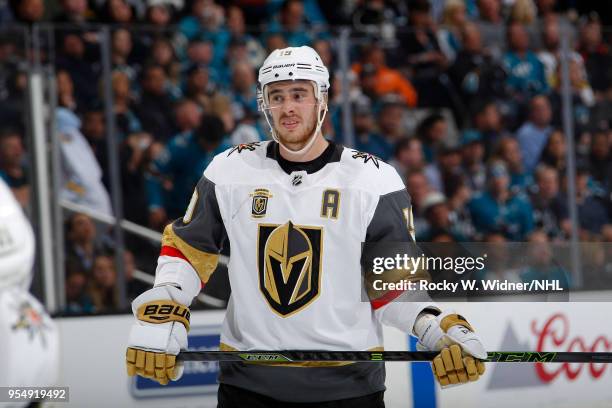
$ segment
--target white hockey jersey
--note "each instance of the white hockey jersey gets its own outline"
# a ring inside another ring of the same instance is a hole
[[[0,359],[2,366],[0,373],[0,387],[49,386],[57,385],[59,361],[59,335],[56,325],[46,312],[43,307],[26,289],[30,286],[35,243],[32,228],[7,185],[0,178]],[[28,404],[10,403],[10,407],[20,406]]]
[[[365,294],[360,263],[363,242],[411,241],[410,200],[402,181],[395,169],[371,155],[331,144],[319,158],[309,163],[289,163],[280,157],[276,142],[263,142],[235,146],[216,157],[204,172],[184,217],[166,228],[158,268],[167,268],[174,262],[188,262],[205,283],[216,266],[216,258],[226,239],[230,242],[229,278],[232,291],[221,335],[221,349],[252,350],[304,349],[309,350],[380,350],[383,344],[381,323],[392,325],[411,333],[417,315],[426,308],[436,308],[432,302],[390,302],[385,299],[369,300]],[[367,363],[328,367],[277,367],[222,363],[220,381],[252,390],[281,400],[301,402],[356,397],[384,389],[384,366]]]

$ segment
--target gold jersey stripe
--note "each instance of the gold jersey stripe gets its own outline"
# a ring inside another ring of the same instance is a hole
[[[294,367],[301,368],[324,367],[334,367],[355,364],[355,362],[337,362],[314,361],[310,362],[281,363],[244,362],[246,364],[264,364],[268,366],[275,366]],[[221,341],[219,348],[220,351],[240,351],[236,349],[222,342]],[[369,351],[384,351],[384,347],[380,346],[366,350]]]
[[[202,282],[206,283],[216,268],[218,263],[218,254],[214,254],[199,250],[186,243],[174,232],[172,224],[168,224],[164,230],[162,240],[162,246],[169,246],[177,249],[185,256],[196,271]]]

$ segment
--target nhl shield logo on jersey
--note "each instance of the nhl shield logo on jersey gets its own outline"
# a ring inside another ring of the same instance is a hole
[[[320,290],[322,243],[322,227],[297,226],[290,221],[282,225],[258,224],[257,260],[259,276],[259,287],[270,307],[278,314],[283,317],[287,317],[305,308],[318,297]]]
[[[261,218],[266,215],[268,200],[269,198],[273,197],[269,190],[265,189],[255,189],[255,191],[249,195],[253,198],[252,203],[252,212],[251,214],[253,218]]]

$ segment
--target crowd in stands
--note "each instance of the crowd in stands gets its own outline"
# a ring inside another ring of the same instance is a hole
[[[570,237],[567,160],[561,54],[562,41],[567,37],[571,51],[568,62],[571,124],[577,173],[575,185],[581,241],[612,242],[612,56],[610,34],[595,11],[568,8],[573,2],[550,0],[363,0],[334,2],[310,0],[56,0],[0,1],[0,23],[8,27],[52,22],[53,42],[43,41],[44,59],[55,67],[58,108],[54,116],[64,167],[62,197],[111,215],[111,177],[104,106],[99,23],[111,24],[112,106],[123,201],[122,213],[127,219],[159,231],[174,218],[182,216],[197,181],[213,156],[234,144],[267,140],[267,126],[257,112],[256,71],[269,51],[287,46],[312,45],[333,75],[328,114],[322,130],[327,138],[376,155],[398,168],[412,199],[418,241],[563,242]],[[26,45],[0,30],[0,173],[27,209],[30,199],[30,165],[26,152]],[[66,291],[72,311],[101,311],[116,305],[116,273],[112,264],[113,248],[87,216],[77,213],[66,220]],[[350,70],[339,67],[338,27],[351,27]],[[353,138],[347,138],[342,113],[344,97],[349,97]],[[128,251],[124,252],[130,277],[139,261]],[[137,295],[138,285],[131,282],[130,295]]]

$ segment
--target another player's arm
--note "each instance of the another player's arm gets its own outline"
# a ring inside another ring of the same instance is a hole
[[[166,384],[181,377],[182,367],[176,363],[176,355],[182,350],[187,349],[187,333],[189,329],[190,305],[192,301],[217,267],[218,255],[226,238],[226,231],[221,217],[214,183],[204,175],[199,182],[184,217],[175,221],[165,228],[162,241],[162,246],[157,266],[154,287],[142,294],[133,301],[132,308],[136,321],[130,333],[126,358],[128,375],[139,375]]]
[[[486,359],[486,352],[480,340],[469,323],[461,316],[451,311],[442,312],[440,308],[430,300],[427,294],[415,291],[405,292],[400,291],[381,293],[370,291],[371,304],[377,318],[383,323],[397,328],[419,338],[420,347],[429,350],[442,351],[434,360],[432,367],[434,375],[442,386],[477,380],[484,372],[484,364],[476,359]],[[412,218],[410,197],[404,187],[380,196],[368,226],[365,243],[395,242],[407,242],[406,249],[409,256],[415,252],[414,229]],[[400,271],[391,271],[391,277],[387,280],[396,280],[408,278],[407,273]],[[411,278],[416,279],[424,279],[428,277],[426,272],[419,271]]]

